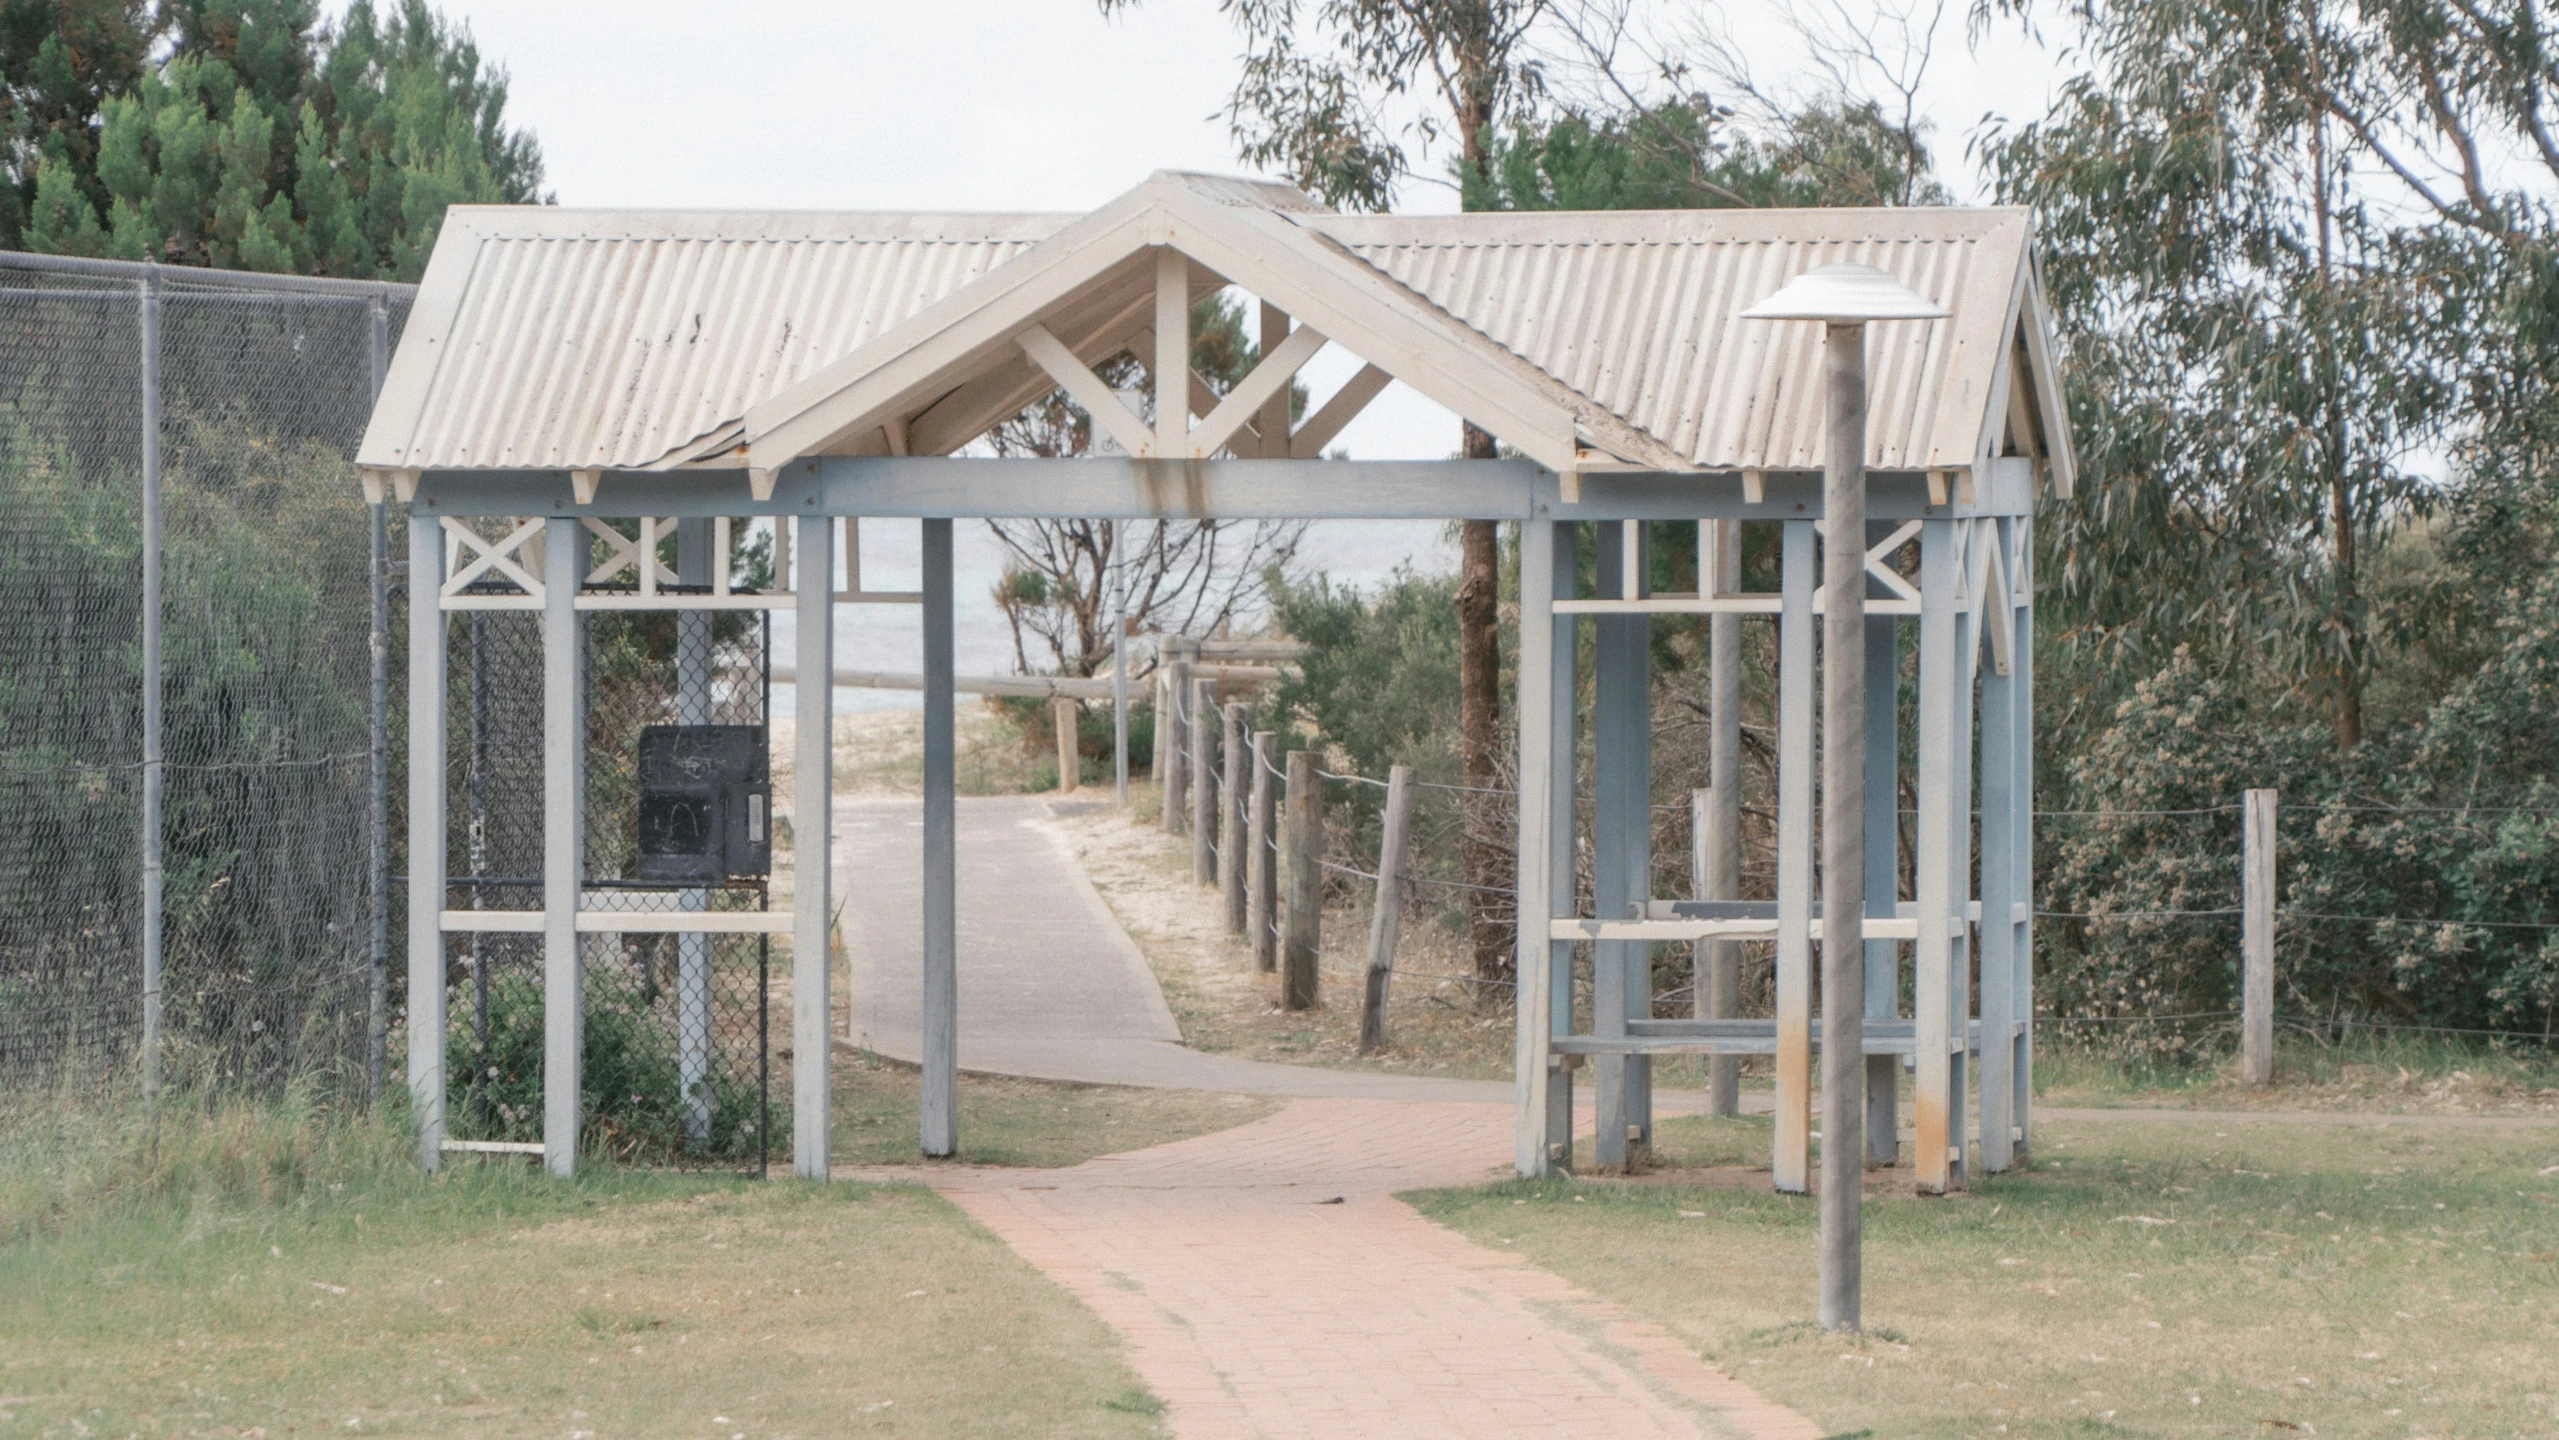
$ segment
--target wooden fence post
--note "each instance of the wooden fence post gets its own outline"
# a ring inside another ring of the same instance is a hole
[[[1698,899],[1731,901],[1738,898],[1738,847],[1735,840],[1737,814],[1727,814],[1729,794],[1710,787],[1691,791],[1691,891]],[[1739,945],[1725,940],[1701,940],[1694,945],[1692,959],[1692,1015],[1704,1019],[1739,1019]],[[1708,1113],[1717,1116],[1739,1115],[1740,1056],[1716,1055],[1709,1060]]]
[[[1175,659],[1169,667],[1170,673],[1165,679],[1154,727],[1155,752],[1161,766],[1161,825],[1166,834],[1181,834],[1188,812],[1187,792],[1190,770],[1183,756],[1186,729],[1182,715],[1190,697],[1190,665],[1187,659]]]
[[[1080,762],[1078,741],[1079,701],[1062,697],[1052,701],[1053,726],[1056,732],[1058,772],[1058,787],[1061,793],[1075,793],[1080,786]]]
[[[1410,821],[1415,798],[1410,765],[1398,764],[1391,766],[1379,857],[1359,1043],[1360,1054],[1372,1053],[1385,1043],[1385,1011],[1397,943],[1400,915],[1400,888],[1409,842]]]
[[[1317,1003],[1321,932],[1323,817],[1324,803],[1314,750],[1299,749],[1289,753],[1286,776],[1287,833],[1285,931],[1283,950],[1282,1007],[1293,1012],[1311,1008]]]
[[[1277,969],[1277,867],[1274,849],[1274,761],[1277,751],[1275,731],[1255,731],[1251,738],[1251,784],[1246,843],[1248,906],[1247,923],[1256,970],[1267,973]]]
[[[1205,886],[1216,884],[1216,789],[1218,778],[1215,755],[1220,721],[1215,697],[1218,681],[1196,677],[1192,682],[1189,711],[1190,785],[1191,821],[1194,883]]]
[[[2277,790],[2252,789],[2245,791],[2242,878],[2243,923],[2242,1082],[2246,1088],[2263,1088],[2271,1083],[2274,1057],[2274,971]]]
[[[1250,756],[1247,746],[1247,707],[1238,700],[1225,704],[1217,855],[1218,877],[1225,901],[1227,930],[1230,935],[1245,935],[1248,923],[1247,860],[1244,837]]]

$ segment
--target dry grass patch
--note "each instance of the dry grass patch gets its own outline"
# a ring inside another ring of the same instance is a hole
[[[1080,1085],[963,1073],[958,1079],[962,1161],[977,1164],[1061,1169],[1101,1156],[1158,1145],[1247,1123],[1274,1113],[1282,1102],[1271,1098],[1192,1091]],[[872,1057],[837,1056],[833,1156],[845,1165],[929,1164],[919,1152],[919,1076],[913,1067]]]
[[[1190,839],[1165,834],[1155,823],[1159,802],[1152,786],[1134,787],[1129,811],[1106,805],[1050,822],[1150,963],[1187,1044],[1204,1051],[1277,1062],[1482,1079],[1506,1079],[1510,1075],[1512,1027],[1508,1004],[1478,1005],[1456,939],[1407,920],[1390,993],[1387,1047],[1372,1057],[1357,1054],[1361,980],[1368,936],[1367,903],[1326,911],[1318,1007],[1301,1013],[1279,1009],[1277,975],[1256,970],[1246,941],[1225,934],[1222,896],[1191,882]]]
[[[1940,1201],[1879,1194],[1867,1208],[1867,1338],[1849,1341],[1815,1330],[1815,1204],[1742,1186],[1584,1180],[1505,1185],[1411,1197],[1434,1217],[1664,1322],[1748,1382],[1835,1430],[1895,1436],[2264,1436],[2550,1436],[2559,1426],[2559,1129],[2428,1131],[2413,1124],[2282,1124],[2199,1117],[2195,1120],[2045,1122],[2033,1172],[1981,1180],[1972,1194]],[[1664,1147],[1689,1162],[1766,1164],[1764,1121],[1682,1121],[1664,1124]]]
[[[921,795],[922,719],[920,710],[841,713],[834,717],[835,786],[838,797],[877,795]],[[1027,744],[1020,728],[1004,713],[986,706],[962,703],[955,710],[954,776],[958,793],[968,795],[1024,793],[1042,779],[1053,785],[1053,759]],[[772,777],[777,804],[788,805],[795,754],[794,721],[784,717],[772,723]]]
[[[508,1436],[1132,1436],[1159,1433],[1157,1410],[1100,1322],[956,1210],[919,1188],[606,1174],[554,1183],[517,1162],[461,1162],[431,1180],[399,1164],[397,1136],[382,1144],[315,1146],[278,1173],[246,1178],[278,1157],[250,1154],[228,1175],[208,1166],[136,1186],[87,1186],[102,1199],[83,1212],[15,1216],[0,1275],[0,1433],[59,1436],[361,1434]]]

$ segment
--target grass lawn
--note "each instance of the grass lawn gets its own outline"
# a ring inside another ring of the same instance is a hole
[[[920,1188],[604,1174],[557,1184],[515,1161],[459,1161],[431,1180],[409,1169],[388,1126],[321,1126],[254,1115],[165,1130],[156,1156],[140,1141],[86,1147],[13,1143],[0,1184],[0,1436],[383,1434],[501,1436],[1133,1436],[1160,1433],[1157,1402],[1140,1387],[1102,1323],[958,1212]]]
[[[2235,1052],[2198,1065],[2151,1065],[2112,1058],[2064,1045],[2044,1045],[2036,1059],[2037,1103],[2064,1107],[2360,1111],[2371,1113],[2461,1113],[2559,1117],[2559,1051],[2530,1046],[2501,1051],[2480,1044],[2423,1036],[2357,1033],[2333,1043],[2286,1031],[2278,1036],[2275,1083],[2261,1090],[2241,1086]]]
[[[2559,1436],[2559,1126],[2428,1128],[2416,1123],[2290,1123],[2201,1116],[2196,1121],[2046,1121],[2032,1173],[1981,1179],[1970,1195],[1937,1201],[1877,1191],[1866,1208],[1866,1338],[1850,1341],[1815,1330],[1815,1202],[1753,1191],[1732,1173],[1510,1184],[1407,1197],[1481,1243],[1514,1251],[1672,1328],[1747,1382],[1837,1431],[1885,1436]],[[1690,1165],[1766,1165],[1766,1122],[1687,1118],[1659,1127],[1665,1158]]]
[[[1048,1168],[1070,1166],[1100,1156],[1162,1144],[1251,1122],[1276,1111],[1282,1102],[1272,1098],[1189,1091],[1079,1085],[963,1074],[958,1078],[961,1159],[967,1163]],[[919,1151],[919,1074],[913,1067],[838,1053],[832,1154],[840,1165],[930,1164]]]

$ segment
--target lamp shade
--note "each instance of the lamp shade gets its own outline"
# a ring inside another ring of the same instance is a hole
[[[1880,268],[1856,262],[1822,266],[1803,273],[1773,294],[1740,313],[1741,318],[1767,320],[1817,320],[1848,323],[1891,320],[1944,318],[1950,313],[1945,307],[1907,288],[1900,280]]]

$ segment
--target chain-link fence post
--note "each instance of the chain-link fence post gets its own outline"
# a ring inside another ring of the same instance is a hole
[[[368,1105],[380,1103],[387,1061],[390,888],[389,836],[389,613],[388,494],[375,497],[369,505],[370,674],[368,760],[371,886],[366,1064]],[[377,295],[368,306],[369,393],[378,400],[387,371],[389,315],[385,301]]]
[[[141,431],[141,684],[142,688],[141,953],[143,1012],[141,1076],[145,1105],[156,1104],[159,1090],[163,1035],[164,942],[164,833],[162,819],[164,780],[162,653],[162,571],[159,286],[156,272],[147,271],[139,283]]]

